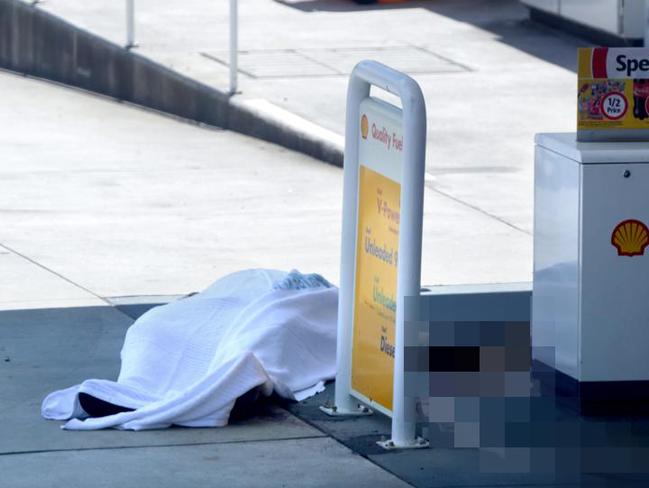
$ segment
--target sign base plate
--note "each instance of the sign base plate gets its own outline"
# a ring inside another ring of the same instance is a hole
[[[333,417],[338,417],[365,416],[372,415],[374,412],[369,408],[363,405],[359,405],[354,409],[341,409],[334,405],[333,406],[323,405],[318,408],[326,414]]]
[[[394,440],[378,441],[377,444],[386,450],[407,449],[423,449],[431,447],[429,441],[421,437],[416,437],[415,439],[406,443],[402,444],[398,444],[393,441]]]

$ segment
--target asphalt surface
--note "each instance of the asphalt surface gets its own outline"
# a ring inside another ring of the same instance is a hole
[[[402,479],[416,486],[523,486],[525,478],[473,478],[466,453],[440,452],[386,457],[368,449],[386,430],[385,419],[334,425],[316,416],[317,398],[299,408],[269,405],[257,416],[222,429],[175,429],[138,433],[112,431],[84,433],[65,432],[38,417],[43,395],[90,377],[114,378],[119,368],[119,349],[126,329],[145,308],[204,287],[227,272],[253,267],[296,268],[338,281],[342,170],[270,144],[232,133],[199,126],[64,87],[0,72],[0,90],[10,102],[0,107],[0,364],[0,410],[5,414],[0,439],[0,470],[5,486],[155,486],[182,486],[203,483],[227,486],[406,486]],[[370,56],[411,72],[425,92],[428,109],[428,146],[422,280],[424,284],[531,281],[533,133],[574,130],[574,48],[587,43],[527,22],[525,10],[515,1],[447,0],[361,7],[345,0],[279,1],[249,0],[241,4],[241,101],[271,105],[341,135],[347,74],[356,61]],[[227,85],[227,2],[157,2],[138,0],[137,52],[225,91]],[[123,43],[123,4],[54,0],[38,5],[116,43]],[[613,476],[587,480],[586,486],[619,486],[631,480]]]
[[[145,309],[206,285],[231,270],[257,266],[283,268],[297,267],[325,273],[338,259],[335,251],[339,226],[340,170],[252,139],[200,127],[70,89],[0,71],[0,90],[11,102],[0,108],[2,157],[0,161],[0,406],[3,417],[0,438],[0,487],[171,486],[342,486],[346,485],[406,487],[406,483],[274,404],[222,429],[172,429],[135,433],[116,430],[86,433],[62,431],[59,423],[40,418],[40,403],[47,393],[93,378],[116,379],[120,363],[119,354],[126,330]]]
[[[646,486],[647,478],[639,473],[621,476],[618,468],[607,476],[565,477],[481,473],[476,449],[453,449],[439,443],[449,432],[429,430],[433,450],[387,454],[374,443],[389,434],[389,420],[381,416],[347,421],[327,419],[316,407],[331,400],[331,390],[299,404],[264,403],[250,416],[221,429],[173,429],[143,432],[70,432],[40,418],[40,403],[47,393],[93,378],[115,379],[119,370],[119,353],[126,329],[147,309],[203,287],[231,270],[257,266],[284,268],[297,267],[335,277],[338,257],[341,170],[273,145],[228,132],[204,128],[82,92],[8,73],[0,73],[0,88],[13,102],[0,109],[2,159],[0,163],[0,366],[0,410],[3,414],[0,442],[2,486],[184,486],[201,483],[222,486],[458,486]],[[434,230],[460,219],[495,245],[501,237],[489,229],[512,230],[500,221],[427,190],[427,202],[437,206],[426,218],[435,223],[425,240],[447,240],[451,247],[442,264],[450,277],[455,270],[481,269],[480,257],[453,259],[453,235],[440,235]],[[620,452],[639,460],[645,451],[647,422],[593,423],[587,439],[611,439]]]
[[[398,478],[278,406],[224,429],[177,429],[138,433],[113,431],[78,433],[59,430],[59,423],[40,419],[40,402],[47,393],[92,378],[115,378],[119,370],[119,352],[126,329],[146,308],[202,288],[228,272],[249,267],[298,268],[338,280],[342,170],[270,144],[225,131],[216,131],[83,92],[0,71],[0,90],[13,102],[0,109],[2,158],[0,162],[0,364],[0,410],[4,415],[0,447],[0,467],[4,486],[86,486],[89,479],[98,486],[181,486],[218,479],[230,486],[403,486]],[[427,205],[435,204],[437,226],[445,215],[471,222],[489,238],[492,228],[515,233],[499,221],[427,191]],[[458,265],[451,261],[444,263],[450,274]]]

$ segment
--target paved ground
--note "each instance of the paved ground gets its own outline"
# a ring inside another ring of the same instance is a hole
[[[406,465],[403,456],[357,455],[322,432],[318,419],[297,411],[308,423],[273,405],[260,416],[223,429],[77,433],[59,431],[57,424],[37,417],[43,394],[90,377],[115,377],[119,366],[118,353],[125,329],[147,305],[200,289],[228,271],[258,266],[319,272],[338,282],[341,170],[268,144],[228,132],[207,129],[83,93],[1,72],[0,91],[10,103],[0,106],[0,381],[3,422],[0,438],[2,486],[104,486],[181,486],[202,483],[242,486],[406,486],[375,462],[396,473]],[[478,0],[413,2],[389,7],[359,7],[345,0],[286,2],[250,0],[241,3],[241,31],[242,99],[267,101],[341,134],[346,74],[356,58],[373,56],[412,71],[424,88],[429,110],[429,149],[422,281],[427,284],[531,280],[531,168],[534,131],[573,129],[574,48],[581,42],[526,23],[524,11],[515,2]],[[225,90],[227,69],[218,62],[227,39],[227,2],[140,0],[138,4],[138,39],[141,53]],[[50,1],[38,6],[121,43],[121,3]],[[418,462],[440,468],[425,477],[434,486],[475,486],[461,462],[442,455]],[[370,440],[385,427],[380,421],[366,433]],[[484,487],[495,481],[479,480]]]
[[[0,72],[0,91],[14,102],[0,108],[2,159],[0,163],[0,364],[0,411],[3,415],[0,442],[1,486],[116,486],[185,486],[202,483],[230,486],[406,486],[400,479],[419,487],[462,486],[521,486],[530,482],[555,485],[553,476],[480,475],[475,450],[443,448],[411,453],[384,453],[374,443],[389,432],[389,421],[383,417],[342,422],[323,417],[316,407],[328,399],[332,391],[299,405],[266,405],[256,416],[220,429],[175,429],[145,432],[68,432],[39,417],[40,402],[47,393],[93,377],[115,378],[119,369],[119,350],[127,327],[146,309],[202,287],[226,272],[248,266],[297,267],[337,276],[341,170],[238,134],[207,129],[63,87]],[[432,270],[440,269],[447,278],[478,271],[489,279],[517,277],[518,271],[506,276],[509,256],[502,255],[485,267],[480,252],[458,259],[453,255],[457,235],[439,233],[459,219],[489,246],[519,234],[507,224],[427,189],[428,220],[427,244],[446,252]],[[624,448],[638,446],[643,454],[648,426],[624,421],[616,424],[596,423],[591,438],[602,439],[603,432]],[[609,477],[589,477],[586,486],[646,486],[646,476],[634,485],[614,473]],[[575,487],[573,475],[562,486]]]
[[[456,436],[461,430],[459,418],[455,424],[441,423],[423,424],[423,432],[433,447],[429,449],[410,451],[386,451],[376,446],[376,441],[390,437],[390,424],[387,418],[377,415],[342,421],[326,416],[318,408],[322,402],[333,402],[334,385],[332,384],[321,394],[302,402],[286,405],[287,409],[309,423],[417,488],[553,487],[568,488],[641,488],[649,486],[649,475],[646,465],[646,458],[649,446],[649,421],[645,418],[613,417],[580,417],[565,407],[549,402],[547,398],[531,403],[529,409],[518,409],[514,399],[506,409],[504,417],[497,413],[500,407],[481,399],[480,435],[482,440],[498,429],[501,422],[506,422],[505,434],[511,442],[508,449],[488,447],[489,442],[484,442],[481,449],[455,447]],[[461,416],[462,409],[456,407],[456,415]],[[532,421],[527,425],[522,417]],[[523,446],[535,446],[531,450]]]
[[[163,466],[155,476],[169,479],[171,471],[192,456],[200,460],[195,470],[186,474],[188,482],[212,478],[216,470],[240,480],[240,486],[255,485],[269,471],[281,469],[274,463],[291,459],[295,473],[311,472],[313,486],[330,486],[342,472],[346,482],[368,486],[399,485],[396,479],[286,412],[275,408],[268,415],[223,430],[175,430],[135,434],[122,432],[73,433],[60,431],[57,423],[42,421],[37,413],[44,394],[90,377],[115,378],[119,365],[119,350],[125,330],[146,307],[203,287],[228,271],[256,266],[313,270],[337,280],[342,170],[234,133],[203,128],[78,91],[8,73],[0,73],[0,91],[13,103],[0,109],[2,159],[0,163],[0,311],[0,407],[5,419],[0,438],[0,468],[11,486],[74,486],[82,468],[100,484],[107,484],[105,473],[124,463],[118,475],[134,483],[148,478],[154,466]],[[516,239],[519,233],[496,219],[428,190],[429,226],[426,239],[442,251],[455,237],[439,229],[450,229],[457,218],[494,245],[500,235]],[[468,277],[472,268],[489,274],[479,255],[457,263],[449,250],[436,267],[451,277],[459,270]],[[243,469],[236,459],[237,452],[246,459],[262,456],[257,470]],[[491,278],[517,278],[521,272],[502,273],[516,266],[489,264],[500,271]],[[347,465],[344,470],[329,474],[326,465]],[[51,478],[35,480],[44,467],[51,472]],[[288,486],[294,471],[283,471]],[[222,447],[237,442],[236,450]]]
[[[435,267],[430,283],[497,281],[516,275],[517,280],[531,279],[532,183],[533,135],[545,131],[573,131],[576,123],[574,101],[576,47],[589,43],[528,22],[526,9],[515,0],[442,0],[412,1],[389,6],[357,5],[349,0],[248,0],[240,3],[240,93],[236,98],[280,118],[293,113],[332,132],[320,134],[325,138],[343,134],[346,86],[349,72],[357,60],[373,58],[412,74],[423,88],[428,109],[427,186],[437,195],[455,199],[459,206],[475,208],[508,224],[516,233],[491,232],[501,237],[497,246],[470,238],[474,231],[463,219],[448,219],[449,226],[441,231],[456,247],[455,259],[497,263],[488,269],[456,270],[450,275]],[[228,2],[188,0],[181,5],[173,1],[137,0],[137,53],[226,92],[228,85]],[[118,44],[124,44],[124,12],[122,2],[81,3],[71,0],[50,0],[38,6]],[[445,251],[430,244],[427,249],[436,256]]]
[[[0,307],[19,308],[43,306],[33,301],[77,300],[76,304],[104,304],[102,298],[129,295],[177,295],[199,290],[224,273],[250,267],[296,268],[320,272],[337,283],[339,260],[342,170],[278,147],[232,133],[205,129],[89,95],[4,73],[0,78],[4,95],[23,102],[0,109],[2,156],[0,163],[0,244],[3,278],[0,282]],[[450,282],[519,281],[529,280],[531,236],[479,211],[429,189],[426,196],[423,281],[428,284]]]
[[[57,423],[39,419],[39,404],[46,393],[92,377],[115,378],[119,367],[119,350],[125,330],[144,309],[190,291],[199,290],[228,271],[257,266],[318,271],[336,281],[338,273],[341,184],[342,170],[281,148],[229,132],[208,129],[64,87],[0,71],[0,90],[12,103],[0,107],[0,144],[3,156],[0,162],[0,385],[0,409],[4,419],[0,441],[0,469],[7,486],[80,486],[81,479],[94,479],[99,487],[154,480],[174,480],[173,486],[214,479],[239,480],[239,486],[332,486],[401,486],[399,480],[276,406],[262,416],[225,429],[194,430],[182,429],[134,434],[125,432],[70,433],[59,430]],[[441,231],[459,220],[495,246],[499,236],[529,240],[496,219],[428,190],[427,206],[436,210],[428,216],[427,240],[442,251],[455,237]],[[482,266],[479,252],[458,263],[449,249],[436,267],[449,277],[479,269],[493,279],[520,277],[515,264]],[[191,459],[196,459],[193,470],[179,470]],[[260,459],[252,469],[239,460]],[[108,472],[117,472],[118,481],[109,481]]]
[[[78,433],[59,430],[60,423],[40,419],[40,403],[46,393],[92,378],[115,378],[119,369],[119,352],[126,329],[143,310],[172,296],[201,288],[228,271],[253,266],[296,267],[325,271],[337,265],[341,170],[236,134],[206,129],[62,87],[0,72],[0,91],[12,102],[0,108],[2,158],[0,162],[0,410],[3,420],[0,430],[0,487],[161,486],[345,486],[406,486],[402,481],[280,408],[269,405],[260,415],[221,429],[173,429],[138,433],[111,431]],[[125,299],[131,294],[151,296]]]
[[[372,487],[377,486],[406,487],[405,483],[278,407],[268,406],[255,417],[218,429],[169,429],[161,431],[131,432],[116,431],[78,432],[61,431],[59,422],[45,421],[39,417],[40,402],[47,392],[74,384],[91,377],[115,378],[119,368],[119,353],[124,334],[132,319],[110,306],[68,307],[0,312],[0,411],[3,417],[0,439],[0,470],[3,487],[140,487],[214,486],[261,487],[307,486],[316,487],[343,486],[349,482],[357,486]]]

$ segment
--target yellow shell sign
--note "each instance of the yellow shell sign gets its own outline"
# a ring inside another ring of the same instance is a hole
[[[577,113],[578,127],[579,131],[594,131],[610,129],[640,129],[649,130],[649,48],[611,48],[599,47],[579,49],[578,62],[578,109]]]
[[[644,255],[645,248],[649,245],[649,230],[643,222],[633,219],[628,219],[618,224],[613,231],[611,238],[611,243],[617,250],[619,256],[639,256]]]
[[[400,184],[361,164],[360,169],[356,283],[354,317],[352,368],[352,388],[370,401],[392,411],[395,330],[396,294],[400,213]]]

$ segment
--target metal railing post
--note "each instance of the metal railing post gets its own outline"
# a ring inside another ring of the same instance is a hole
[[[229,94],[235,94],[237,90],[238,55],[238,0],[230,0],[230,63],[229,61],[230,68],[230,73]]]
[[[645,0],[644,17],[644,47],[649,47],[649,0]]]
[[[134,0],[126,0],[126,48],[130,49],[136,46],[135,41],[135,32],[134,9]]]

